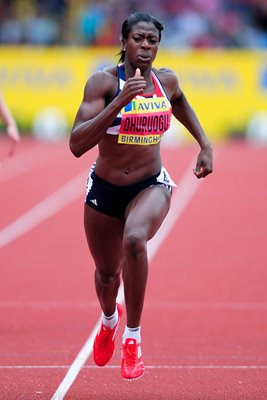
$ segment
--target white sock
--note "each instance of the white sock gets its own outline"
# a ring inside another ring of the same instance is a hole
[[[130,338],[137,339],[135,340],[139,343],[141,343],[141,326],[134,328],[130,328],[127,326],[125,326],[125,330],[123,335],[123,339],[122,340],[123,344],[125,343],[126,339]]]
[[[114,327],[118,322],[118,317],[119,319],[117,305],[114,314],[110,316],[105,316],[103,312],[102,313],[102,318],[103,324],[107,327],[111,329],[115,328]]]

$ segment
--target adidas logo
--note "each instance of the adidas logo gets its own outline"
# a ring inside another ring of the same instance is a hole
[[[97,206],[98,204],[97,205],[97,200],[95,199],[90,199],[90,203],[91,202]]]

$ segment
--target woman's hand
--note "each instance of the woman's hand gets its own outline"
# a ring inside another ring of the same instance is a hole
[[[193,172],[198,179],[206,177],[209,174],[213,172],[213,152],[212,147],[213,146],[209,145],[203,148],[202,148],[197,158],[196,167]]]
[[[145,79],[141,74],[141,72],[139,68],[137,68],[134,76],[130,78],[126,81],[122,90],[119,96],[118,96],[123,102],[126,106],[135,96],[143,94],[146,87],[146,83]]]

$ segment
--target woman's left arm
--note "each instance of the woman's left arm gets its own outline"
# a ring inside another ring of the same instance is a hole
[[[213,153],[212,146],[210,142],[205,134],[198,118],[195,112],[182,91],[174,74],[171,74],[172,88],[176,88],[175,89],[170,99],[172,107],[172,112],[175,118],[185,126],[185,127],[191,134],[196,140],[199,144],[201,149],[198,155],[196,165],[194,172],[197,178],[202,178],[213,172]]]

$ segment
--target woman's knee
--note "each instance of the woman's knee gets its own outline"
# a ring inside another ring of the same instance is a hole
[[[123,242],[123,246],[125,257],[129,256],[135,259],[136,259],[146,251],[146,238],[144,234],[141,229],[139,230],[135,230],[129,231],[124,234]]]
[[[106,286],[115,284],[115,283],[120,281],[120,270],[114,272],[110,272],[102,271],[98,269],[96,269],[95,272],[95,281],[103,285],[107,285]]]

